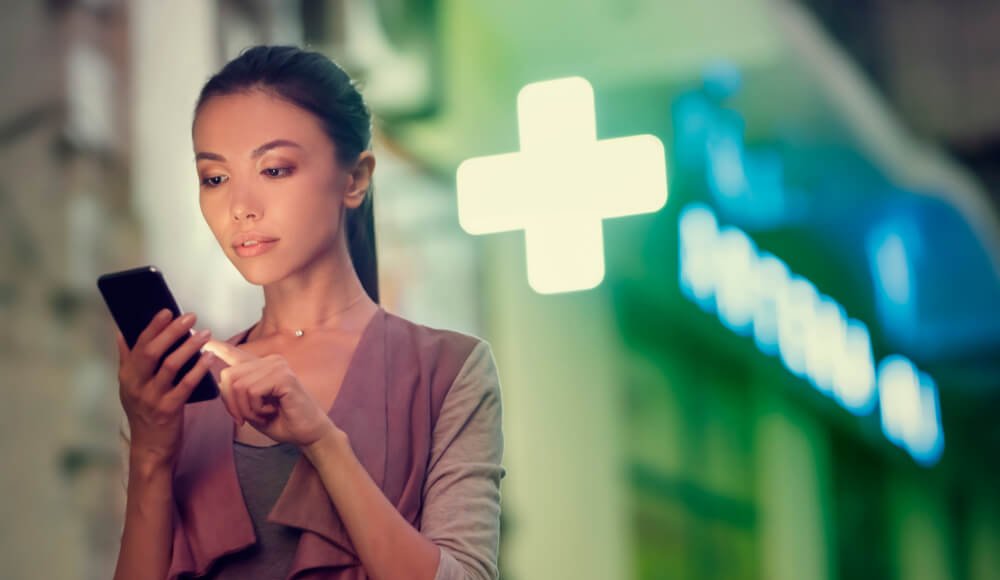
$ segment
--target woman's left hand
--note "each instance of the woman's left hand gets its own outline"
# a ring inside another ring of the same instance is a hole
[[[285,358],[275,354],[260,357],[225,342],[213,340],[207,342],[204,348],[229,365],[218,374],[221,396],[228,411],[240,425],[247,420],[254,428],[275,441],[295,444],[301,447],[311,445],[336,428],[329,416],[303,387],[289,366]]]

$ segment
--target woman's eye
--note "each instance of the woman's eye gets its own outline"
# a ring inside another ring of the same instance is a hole
[[[267,168],[263,170],[263,173],[269,177],[284,177],[290,175],[292,172],[292,168],[288,167],[280,167],[276,168]]]
[[[202,179],[201,184],[210,187],[215,187],[225,182],[228,178],[223,175],[218,175],[216,176],[212,176]]]

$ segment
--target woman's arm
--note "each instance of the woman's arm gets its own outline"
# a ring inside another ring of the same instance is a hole
[[[502,465],[504,445],[502,423],[502,405],[500,385],[492,355],[487,343],[481,343],[469,357],[445,398],[433,432],[433,445],[424,492],[420,529],[422,534],[441,548],[441,560],[435,580],[496,580],[499,576],[498,562],[499,554],[501,500],[500,485],[507,472]]]
[[[407,522],[384,495],[355,456],[345,433],[335,428],[314,445],[302,449],[316,468],[343,521],[367,573],[377,580],[414,579],[497,578],[496,560],[499,531],[499,481],[505,472],[500,465],[503,449],[499,385],[488,344],[484,342],[473,351],[448,394],[434,433],[435,437],[431,466],[426,485],[422,533]]]
[[[438,548],[409,524],[385,496],[354,454],[346,433],[331,424],[328,434],[313,444],[303,448],[303,452],[315,467],[342,520],[368,576],[376,580],[433,580],[438,563]]]
[[[122,429],[127,486],[127,494],[124,525],[114,580],[149,579],[164,580],[167,576],[172,551],[173,515],[172,469],[170,464],[154,457],[145,456],[140,452],[132,453],[126,430]]]
[[[115,576],[115,580],[164,579],[168,573],[172,549],[173,519],[173,465],[181,448],[185,402],[208,370],[212,356],[200,356],[198,362],[174,387],[171,383],[178,371],[212,337],[207,329],[191,334],[196,318],[192,312],[171,320],[171,311],[164,309],[158,313],[142,332],[130,350],[120,330],[115,333],[119,357],[119,394],[129,427],[127,436],[122,429],[123,440],[129,442],[128,481],[124,527]],[[163,359],[168,347],[186,335],[182,345]]]

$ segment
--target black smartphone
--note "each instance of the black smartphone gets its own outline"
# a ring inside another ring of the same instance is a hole
[[[153,266],[147,265],[142,267],[104,274],[98,278],[97,285],[118,327],[121,331],[129,348],[133,348],[143,330],[147,327],[157,313],[164,309],[170,310],[175,318],[181,315],[181,311],[168,286],[160,270]],[[219,389],[211,373],[207,371],[186,402],[191,403],[216,398],[219,394]],[[175,387],[198,361],[199,354],[195,353],[181,368],[173,380]],[[157,370],[167,357],[184,343],[188,336],[183,336],[171,345],[157,364]]]

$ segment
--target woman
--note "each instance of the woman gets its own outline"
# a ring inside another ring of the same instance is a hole
[[[496,578],[499,529],[499,485],[503,476],[500,389],[489,345],[476,337],[421,326],[385,312],[378,304],[370,188],[375,159],[369,149],[371,116],[348,76],[325,56],[291,47],[254,47],[241,54],[206,83],[196,105],[193,132],[202,214],[228,258],[248,281],[263,287],[265,304],[258,322],[225,342],[212,340],[207,329],[193,334],[194,314],[173,319],[165,312],[152,321],[131,351],[118,334],[120,394],[130,433],[125,524],[115,578],[167,578],[354,578],[407,579]],[[183,403],[205,372],[214,372],[222,395],[216,400],[188,405]],[[199,362],[174,389],[169,386],[181,363],[200,350]],[[168,346],[188,334],[184,345],[155,368]]]

